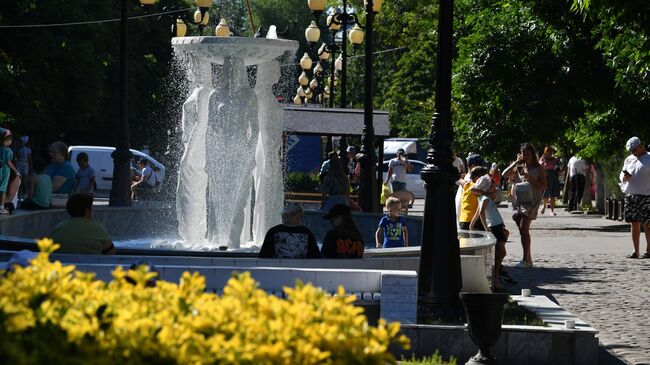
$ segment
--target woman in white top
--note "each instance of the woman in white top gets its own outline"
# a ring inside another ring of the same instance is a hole
[[[626,144],[626,149],[631,153],[625,160],[620,176],[622,193],[625,193],[625,221],[631,224],[632,239],[634,247],[634,253],[627,257],[635,259],[640,258],[650,258],[650,154],[646,151],[638,137],[631,137]],[[641,225],[643,225],[647,244],[645,255],[640,256],[640,231]]]

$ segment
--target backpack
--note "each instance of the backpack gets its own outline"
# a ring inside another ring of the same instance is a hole
[[[521,182],[514,185],[513,192],[513,196],[515,197],[517,205],[525,204],[529,204],[534,202],[534,197],[531,184],[528,182]]]

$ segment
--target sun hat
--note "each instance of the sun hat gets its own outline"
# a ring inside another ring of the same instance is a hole
[[[482,175],[476,182],[474,186],[474,188],[475,188],[484,192],[487,192],[490,188],[492,184],[492,180],[490,176],[488,175]]]
[[[626,142],[626,147],[627,151],[631,152],[632,151],[642,144],[641,140],[637,137],[636,136],[631,138]]]
[[[0,263],[0,270],[12,270],[15,265],[22,267],[26,267],[29,266],[31,261],[38,256],[38,253],[27,250],[22,250],[13,254],[6,263]]]
[[[330,220],[335,217],[349,215],[351,214],[351,210],[347,205],[339,204],[334,206],[333,206],[327,214],[323,216],[323,219],[328,220]]]

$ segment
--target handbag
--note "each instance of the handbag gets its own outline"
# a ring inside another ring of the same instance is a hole
[[[518,205],[525,204],[530,204],[534,202],[534,197],[531,184],[528,182],[522,182],[515,184],[513,190],[513,194],[515,198]]]

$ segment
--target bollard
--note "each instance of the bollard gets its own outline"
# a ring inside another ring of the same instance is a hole
[[[614,220],[618,220],[619,218],[619,210],[620,206],[618,198],[614,200],[613,209],[613,215],[612,219]]]

